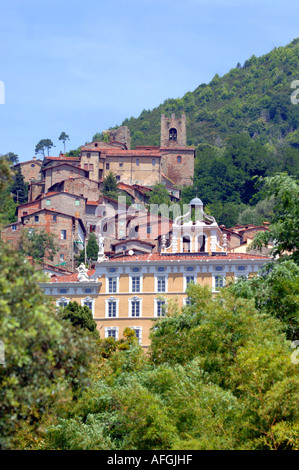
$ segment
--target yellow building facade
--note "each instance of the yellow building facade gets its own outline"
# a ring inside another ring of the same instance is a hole
[[[201,201],[196,198],[189,204],[189,211],[183,216],[175,219],[172,229],[172,238],[170,244],[166,247],[166,239],[162,240],[161,253],[136,254],[132,253],[108,259],[101,249],[94,269],[87,271],[82,264],[78,269],[78,273],[65,276],[52,276],[50,282],[40,284],[46,294],[52,297],[57,306],[65,306],[71,301],[75,301],[82,305],[87,305],[91,310],[101,338],[110,337],[121,340],[125,328],[129,327],[134,329],[141,345],[146,349],[150,344],[150,332],[155,320],[167,314],[167,305],[174,300],[179,308],[189,302],[186,291],[189,282],[209,286],[215,294],[229,281],[241,276],[249,277],[257,274],[263,265],[269,261],[270,257],[240,253],[228,253],[226,249],[226,240],[213,217],[205,215]]]

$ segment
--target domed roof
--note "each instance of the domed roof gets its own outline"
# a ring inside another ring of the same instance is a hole
[[[194,198],[190,201],[189,206],[195,206],[199,205],[203,206],[203,204],[201,200],[198,198],[196,197]]]

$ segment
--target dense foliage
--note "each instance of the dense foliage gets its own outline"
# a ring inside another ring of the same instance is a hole
[[[175,113],[178,117],[183,111],[187,117],[187,144],[195,147],[196,151],[194,185],[182,190],[182,201],[187,204],[196,194],[197,187],[199,196],[219,223],[231,226],[237,223],[251,223],[255,212],[255,206],[263,197],[263,193],[256,190],[252,177],[257,176],[270,176],[277,172],[283,171],[298,178],[299,174],[299,120],[298,105],[291,102],[292,82],[298,79],[299,57],[299,39],[284,47],[280,47],[259,58],[253,56],[240,67],[240,64],[222,77],[216,75],[209,84],[201,84],[192,92],[188,92],[180,99],[167,99],[164,103],[152,110],[143,110],[139,117],[127,119],[121,124],[129,127],[133,145],[160,145],[160,124],[161,114],[169,115]],[[271,211],[254,220],[271,220]]]
[[[96,261],[98,257],[99,246],[98,243],[96,235],[92,232],[89,236],[86,248],[86,262],[91,261]],[[78,263],[85,262],[85,251],[83,248],[80,253],[78,259]]]
[[[88,335],[71,326],[69,322],[59,320],[49,299],[42,293],[37,282],[44,280],[40,273],[36,272],[21,254],[15,252],[0,242],[0,339],[4,346],[5,364],[0,364],[0,448],[9,449],[22,446],[20,442],[16,442],[16,436],[24,429],[24,433],[35,433],[38,426],[47,407],[55,400],[66,395],[72,401],[76,395],[77,390],[87,384],[87,373],[91,363],[94,345]]]
[[[20,242],[19,250],[26,256],[30,256],[37,261],[45,261],[49,260],[53,261],[55,255],[60,249],[56,239],[55,235],[46,232],[45,229],[34,230],[25,228],[22,232],[22,236]]]

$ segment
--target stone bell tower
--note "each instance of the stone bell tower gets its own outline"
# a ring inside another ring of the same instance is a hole
[[[180,118],[176,118],[174,113],[170,118],[166,117],[163,113],[161,116],[161,147],[186,147],[186,116],[184,113]]]
[[[186,115],[184,114],[178,118],[173,113],[170,118],[162,114],[161,117],[161,144],[160,148],[161,156],[162,172],[177,187],[192,185],[192,179],[194,175],[194,168],[195,148],[186,146]]]

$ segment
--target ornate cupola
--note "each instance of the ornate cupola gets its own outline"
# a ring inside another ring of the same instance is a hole
[[[214,217],[207,215],[204,211],[204,206],[202,201],[198,197],[194,197],[187,206],[187,211],[184,215],[176,217],[172,229],[173,234],[172,238],[172,242],[170,246],[166,248],[165,244],[162,244],[162,253],[199,253],[205,255],[212,255],[218,253],[226,253],[226,238],[222,233]]]

